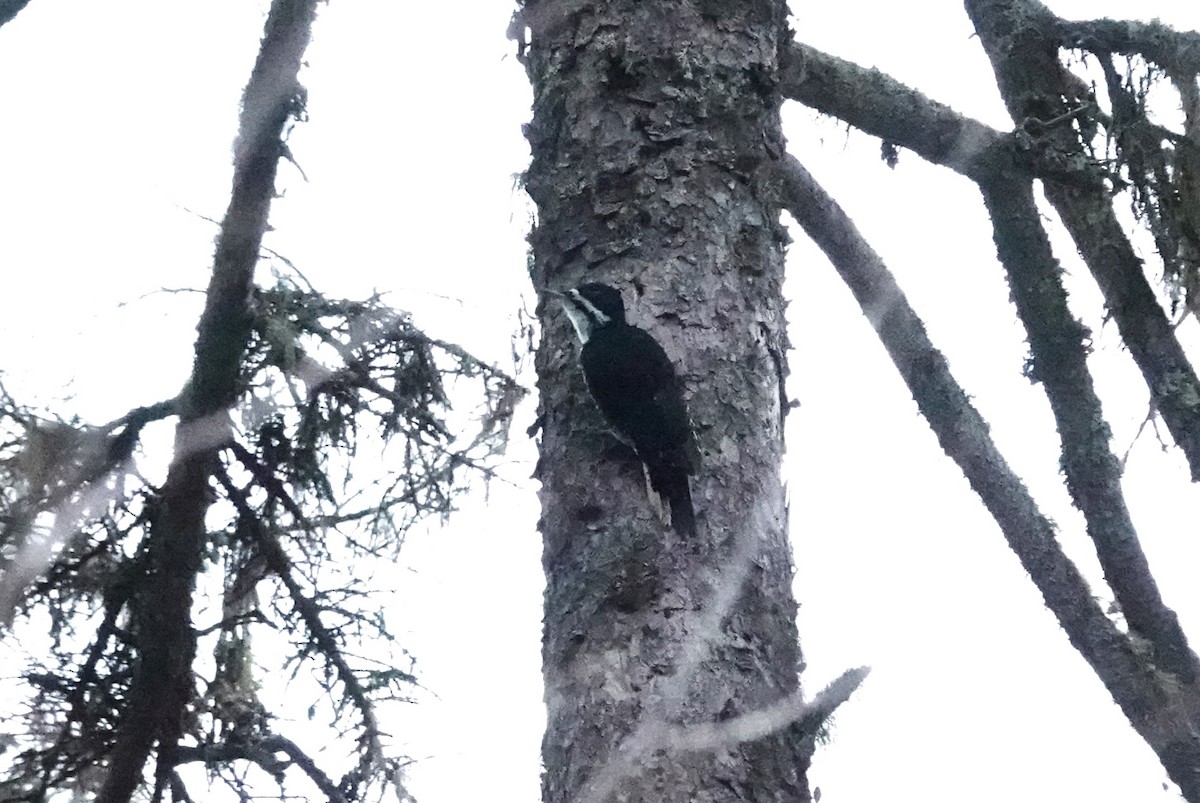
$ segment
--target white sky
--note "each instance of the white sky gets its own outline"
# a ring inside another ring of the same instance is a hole
[[[870,664],[873,676],[837,717],[834,744],[819,751],[811,776],[827,803],[893,799],[1111,803],[1177,799],[1154,756],[1138,739],[1060,631],[957,469],[942,455],[870,329],[824,258],[797,234],[787,274],[793,344],[791,392],[803,405],[790,419],[788,469],[807,686],[814,691],[849,665]],[[0,367],[12,392],[100,421],[176,393],[190,367],[198,294],[148,295],[159,289],[205,286],[215,228],[196,214],[219,219],[227,201],[237,102],[257,48],[266,3],[34,0],[0,32]],[[529,87],[503,36],[511,8],[504,2],[423,3],[336,0],[322,9],[306,71],[311,121],[298,127],[290,144],[309,181],[285,164],[267,245],[289,256],[322,291],[346,297],[383,289],[433,331],[506,366],[518,311],[529,297],[524,241],[530,207],[514,180],[529,158],[519,127],[528,117]],[[411,785],[422,801],[537,800],[540,728],[540,544],[527,419],[514,428],[512,479],[448,526],[413,534],[395,577],[407,642],[431,697],[388,723],[418,759]],[[1071,553],[1094,563],[1058,476],[1057,440],[1040,391],[1020,376],[1025,352],[978,196],[967,181],[904,153],[895,172],[878,160],[878,143],[797,106],[785,114],[792,149],[842,202],[893,269],[1013,463],[1060,526]],[[909,4],[845,0],[798,7],[800,38],[833,54],[882,69],[992,126],[1007,127],[989,69],[959,2],[926,2],[915,26]],[[1145,436],[1133,450],[1125,489],[1165,597],[1200,640],[1200,604],[1193,579],[1200,551],[1188,522],[1198,500],[1179,459]],[[1100,334],[1094,365],[1121,454],[1145,413],[1146,393],[1110,327],[1102,328],[1098,294],[1060,237],[1079,315]],[[1127,2],[1050,2],[1063,16],[1156,16],[1181,28],[1200,29],[1200,7],[1171,0]],[[1190,322],[1180,331],[1195,345],[1198,327]]]

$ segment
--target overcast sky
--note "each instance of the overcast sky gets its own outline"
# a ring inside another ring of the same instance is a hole
[[[1065,638],[958,471],[940,451],[867,323],[822,256],[797,232],[788,267],[793,370],[790,392],[803,405],[789,419],[788,472],[807,687],[815,690],[849,666],[871,664],[871,679],[837,716],[833,744],[820,750],[810,775],[828,803],[891,799],[1114,803],[1178,799],[1161,768]],[[206,285],[215,227],[227,204],[237,104],[261,35],[265,1],[36,0],[0,33],[0,367],[11,392],[97,423],[177,393],[190,367],[199,294],[155,291]],[[305,74],[311,119],[297,128],[289,144],[306,176],[284,164],[267,245],[292,259],[322,291],[347,298],[383,290],[435,333],[507,366],[521,308],[532,309],[523,245],[531,208],[514,180],[529,158],[519,126],[528,118],[529,86],[503,35],[511,9],[504,2],[426,3],[335,0],[321,10]],[[398,618],[429,694],[387,726],[417,759],[411,786],[423,801],[537,800],[540,728],[540,544],[527,410],[516,428],[507,483],[494,484],[487,502],[411,537],[396,576]],[[878,142],[791,105],[784,116],[792,149],[843,204],[892,268],[1012,463],[1061,527],[1067,548],[1090,568],[1095,561],[1058,477],[1057,441],[1041,391],[1020,376],[1025,350],[978,195],[968,181],[904,153],[894,172],[879,161]],[[803,41],[867,66],[874,66],[993,126],[1009,127],[986,61],[959,2],[899,3],[845,0],[797,5],[796,27]],[[1199,548],[1191,525],[1198,498],[1180,458],[1145,435],[1132,449],[1126,481],[1129,502],[1163,591],[1195,638],[1200,638]],[[1058,236],[1058,252],[1070,272],[1074,309],[1099,335],[1093,360],[1120,456],[1146,414],[1147,396],[1069,242]],[[1160,0],[1138,2],[1049,2],[1060,15],[1157,17],[1180,28],[1200,29],[1199,4]],[[1198,326],[1190,321],[1179,331],[1195,349]]]

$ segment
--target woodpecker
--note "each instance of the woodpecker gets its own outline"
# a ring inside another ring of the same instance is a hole
[[[680,382],[671,361],[659,343],[647,332],[626,322],[623,300],[618,290],[605,284],[588,283],[562,293],[554,291],[575,329],[581,343],[580,362],[590,394],[619,438],[632,446],[644,465],[651,490],[668,503],[673,528],[683,536],[695,536],[696,526],[688,478],[698,470],[698,454]]]

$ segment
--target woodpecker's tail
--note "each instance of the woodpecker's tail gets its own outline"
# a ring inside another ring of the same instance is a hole
[[[687,475],[679,477],[679,483],[668,498],[670,504],[672,525],[676,532],[685,537],[696,536],[696,522]]]
[[[683,537],[696,536],[696,520],[691,496],[687,470],[669,463],[655,466],[647,464],[647,471],[650,487],[669,507],[672,528]]]

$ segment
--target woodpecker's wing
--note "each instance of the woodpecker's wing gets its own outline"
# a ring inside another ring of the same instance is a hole
[[[619,434],[631,440],[646,462],[664,462],[692,475],[697,472],[697,453],[680,381],[668,356],[652,335],[628,324],[598,328],[581,349],[581,362],[589,388],[602,412]]]

